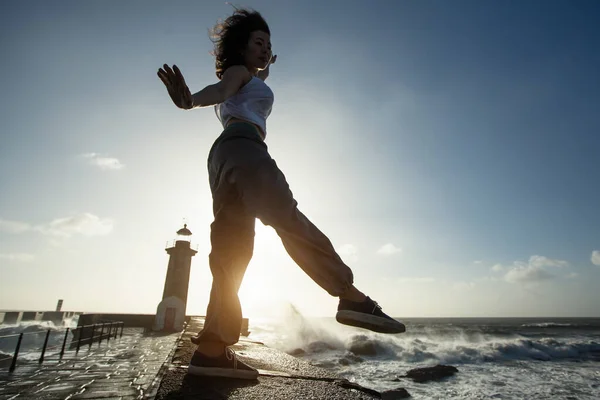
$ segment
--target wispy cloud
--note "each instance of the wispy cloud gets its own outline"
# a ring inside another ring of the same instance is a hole
[[[495,265],[491,267],[491,270],[495,272],[500,272],[504,270],[504,267],[500,264],[495,264]]]
[[[124,168],[124,164],[123,164],[116,158],[112,157],[108,157],[102,156],[96,153],[85,153],[80,156],[87,160],[89,164],[97,167],[103,170],[119,170]]]
[[[514,267],[509,270],[504,277],[507,282],[514,283],[532,283],[552,279],[556,276],[552,274],[539,267],[529,265],[525,266]]]
[[[546,268],[561,268],[568,267],[569,263],[563,260],[553,259],[544,256],[534,255],[526,262],[520,261],[515,261],[512,265],[506,266],[499,264],[497,264],[492,267],[492,271],[497,272],[505,272],[503,278],[506,282],[513,283],[534,283],[552,279],[556,277],[553,273],[548,272]]]
[[[0,260],[5,260],[19,262],[30,262],[34,260],[35,256],[31,254],[23,253],[0,253]]]
[[[32,225],[25,222],[15,221],[0,220],[0,229],[13,234],[18,234],[28,232],[36,232],[44,235],[67,238],[75,235],[92,236],[106,235],[112,231],[114,224],[113,220],[106,218],[102,218],[90,213],[81,213],[66,217],[57,218],[48,223],[39,225]]]
[[[530,257],[529,264],[530,265],[542,268],[545,267],[566,267],[570,264],[567,261],[547,258],[547,257],[536,255]]]
[[[352,262],[356,262],[358,259],[358,250],[356,246],[352,244],[344,244],[337,249],[338,254],[347,261]]]
[[[113,228],[113,221],[110,219],[104,219],[89,213],[82,213],[72,216],[55,219],[45,226],[40,228],[40,232],[55,236],[70,237],[79,234],[85,236],[96,236],[105,235],[111,232]]]
[[[591,257],[591,261],[594,265],[599,266],[600,266],[600,250],[594,250],[592,253]]]
[[[377,250],[377,254],[382,255],[388,256],[391,255],[398,253],[402,251],[402,249],[398,247],[391,243],[387,243],[381,247]]]

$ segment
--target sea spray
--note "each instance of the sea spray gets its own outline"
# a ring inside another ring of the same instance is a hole
[[[304,317],[297,308],[297,307],[290,303],[281,325],[280,332],[285,337],[285,343],[282,349],[289,352],[299,348],[309,352],[320,352],[325,350],[344,349],[344,342],[338,336],[336,331],[328,328],[322,321],[314,320],[310,320]]]
[[[21,344],[19,359],[24,360],[37,360],[44,344],[46,332],[51,331],[47,345],[52,352],[61,345],[64,339],[64,333],[66,328],[63,326],[56,326],[52,321],[23,321],[18,324],[4,324],[0,325],[0,336],[6,336],[0,340],[0,352],[12,355],[14,353],[19,334],[24,334]]]
[[[260,340],[266,331],[269,336],[269,345],[284,350],[294,346],[299,350],[297,356],[310,363],[329,369],[334,373],[353,382],[382,391],[397,388],[400,383],[416,398],[504,398],[508,399],[568,397],[569,393],[581,400],[594,400],[600,398],[600,376],[598,370],[600,359],[600,319],[572,318],[568,319],[484,318],[434,318],[402,319],[408,328],[406,333],[395,335],[382,335],[362,329],[347,327],[337,324],[334,318],[306,318],[291,306],[285,319],[275,321],[270,325],[253,329],[254,338]],[[415,368],[433,366],[437,364],[455,365],[462,372],[450,383],[420,384],[407,380],[398,381],[398,377]],[[288,338],[295,338],[293,343],[283,339],[283,333]]]

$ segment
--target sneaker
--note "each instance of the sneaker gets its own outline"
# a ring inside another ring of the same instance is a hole
[[[405,332],[405,325],[385,314],[377,303],[368,297],[362,302],[354,302],[344,299],[340,299],[336,316],[336,320],[342,324],[358,327],[381,333],[400,333]]]
[[[199,332],[197,336],[194,336],[190,337],[190,341],[195,344],[197,345],[201,343],[200,339]]]
[[[226,348],[224,353],[220,356],[216,357],[209,357],[196,351],[192,358],[188,368],[188,373],[193,375],[209,377],[219,377],[243,379],[248,379],[252,380],[257,379],[259,374],[256,369],[239,360],[233,350]]]

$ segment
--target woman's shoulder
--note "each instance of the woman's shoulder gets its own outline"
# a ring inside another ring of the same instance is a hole
[[[222,79],[229,79],[234,78],[241,79],[244,83],[248,83],[252,78],[253,76],[247,68],[243,65],[234,65],[227,68],[223,73]]]

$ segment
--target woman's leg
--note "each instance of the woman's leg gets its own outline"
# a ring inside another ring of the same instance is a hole
[[[252,257],[254,237],[254,218],[236,217],[235,213],[225,212],[216,216],[211,228],[211,242],[212,248],[209,258],[209,262],[213,280],[204,328],[199,338],[199,344],[204,341],[222,343],[222,346],[232,345],[238,342],[242,324],[242,312],[238,294],[247,266]],[[214,343],[198,347],[200,351],[214,346]]]
[[[283,174],[277,166],[274,159],[255,164],[252,168],[239,169],[231,174],[242,194],[244,204],[250,214],[255,214],[264,224],[272,226],[280,237],[286,250],[292,258],[313,280],[330,294],[340,298],[336,319],[340,323],[364,328],[383,333],[399,333],[405,330],[404,325],[384,313],[377,303],[358,290],[353,284],[353,272],[340,258],[329,239],[299,210]]]
[[[319,285],[333,296],[351,295],[355,299],[358,291],[352,286],[353,276],[351,269],[342,261],[328,238],[303,214],[299,210],[283,174],[277,166],[273,159],[261,161],[250,167],[236,169],[232,174],[232,178],[242,194],[244,204],[249,213],[257,216],[266,225],[272,226],[280,237],[287,252],[298,265]]]
[[[204,328],[193,341],[199,345],[198,351],[210,355],[222,353],[225,346],[237,343],[241,332],[242,314],[238,293],[244,275],[253,253],[255,229],[255,216],[247,213],[237,190],[225,179],[218,186],[213,194],[214,221],[211,225],[211,252],[209,256],[209,262],[213,280],[209,303],[207,310]]]

